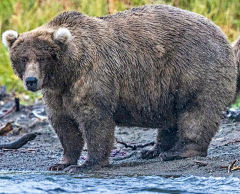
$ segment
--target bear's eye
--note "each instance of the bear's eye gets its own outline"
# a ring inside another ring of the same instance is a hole
[[[45,59],[42,57],[41,57],[36,60],[39,62],[43,62]]]
[[[19,60],[23,63],[27,62],[27,59],[26,58],[22,58]]]

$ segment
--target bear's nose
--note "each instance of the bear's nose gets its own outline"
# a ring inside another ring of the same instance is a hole
[[[26,86],[29,87],[36,86],[37,85],[37,81],[39,81],[34,77],[27,77],[26,80]]]

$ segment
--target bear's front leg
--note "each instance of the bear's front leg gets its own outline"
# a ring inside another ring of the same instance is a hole
[[[57,134],[59,138],[63,148],[63,157],[60,163],[54,165],[48,168],[48,170],[53,171],[57,171],[62,170],[71,165],[76,165],[82,151],[84,145],[84,141],[82,133],[79,128],[79,125],[75,119],[71,116],[67,110],[63,105],[64,103],[63,102],[62,95],[57,94],[53,91],[45,90],[42,91],[43,95],[43,98],[46,106],[48,117],[48,118],[50,122]]]
[[[59,138],[63,148],[63,157],[61,163],[57,164],[54,165],[48,168],[49,171],[57,171],[62,170],[71,165],[77,165],[78,158],[79,158],[83,148],[84,144],[84,142],[81,131],[78,129],[78,125],[75,120],[74,120],[70,117],[67,115],[62,115],[54,114],[54,116],[50,117],[49,116],[52,125],[56,132]]]
[[[87,144],[87,149],[88,153],[87,158],[84,164],[80,166],[73,165],[68,167],[69,168],[64,169],[65,172],[76,173],[78,173],[88,169],[92,169],[96,170],[108,165],[109,163],[109,156],[113,145],[114,137],[114,130],[115,124],[111,117],[112,116],[105,116],[101,115],[97,116],[95,115],[94,117],[89,115],[87,119],[86,117],[82,122],[81,120],[80,129],[82,130],[85,141]]]

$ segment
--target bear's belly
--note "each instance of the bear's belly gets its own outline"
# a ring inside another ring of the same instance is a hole
[[[162,125],[163,121],[164,123],[166,119],[169,119],[168,113],[165,114],[165,111],[163,112],[159,110],[146,109],[144,108],[138,109],[130,108],[121,104],[120,103],[117,108],[113,115],[113,118],[116,124],[116,125],[120,126],[133,127],[144,127],[157,128]]]

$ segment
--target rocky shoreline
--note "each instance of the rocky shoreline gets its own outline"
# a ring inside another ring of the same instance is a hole
[[[238,170],[240,155],[239,146],[240,148],[240,122],[237,122],[233,119],[227,118],[223,118],[218,132],[213,139],[209,147],[207,157],[197,157],[179,160],[169,161],[162,161],[161,158],[149,159],[140,159],[139,155],[142,149],[151,149],[151,145],[144,148],[136,148],[138,149],[127,148],[122,144],[115,142],[110,158],[110,165],[99,170],[89,171],[84,173],[98,175],[119,176],[152,175],[156,175],[168,177],[171,176],[184,176],[191,175],[207,177],[212,176],[217,177],[240,176],[240,170]],[[15,141],[25,134],[30,133],[37,133],[36,138],[20,148],[15,150],[10,149],[0,149],[0,171],[46,171],[47,167],[51,166],[52,164],[57,163],[61,160],[63,150],[56,134],[45,117],[39,113],[45,107],[41,104],[37,104],[32,106],[25,106],[21,105],[19,113],[14,111],[5,116],[0,119],[1,126],[7,123],[11,123],[13,129],[5,136],[0,136],[0,144],[9,143]],[[133,128],[115,127],[115,136],[117,140],[133,146],[141,144],[145,144],[154,140],[156,133],[156,129],[146,129],[135,127]],[[86,146],[79,160],[79,164],[82,164],[86,158],[87,151]],[[1,109],[12,106],[10,101],[10,104],[1,105]]]

